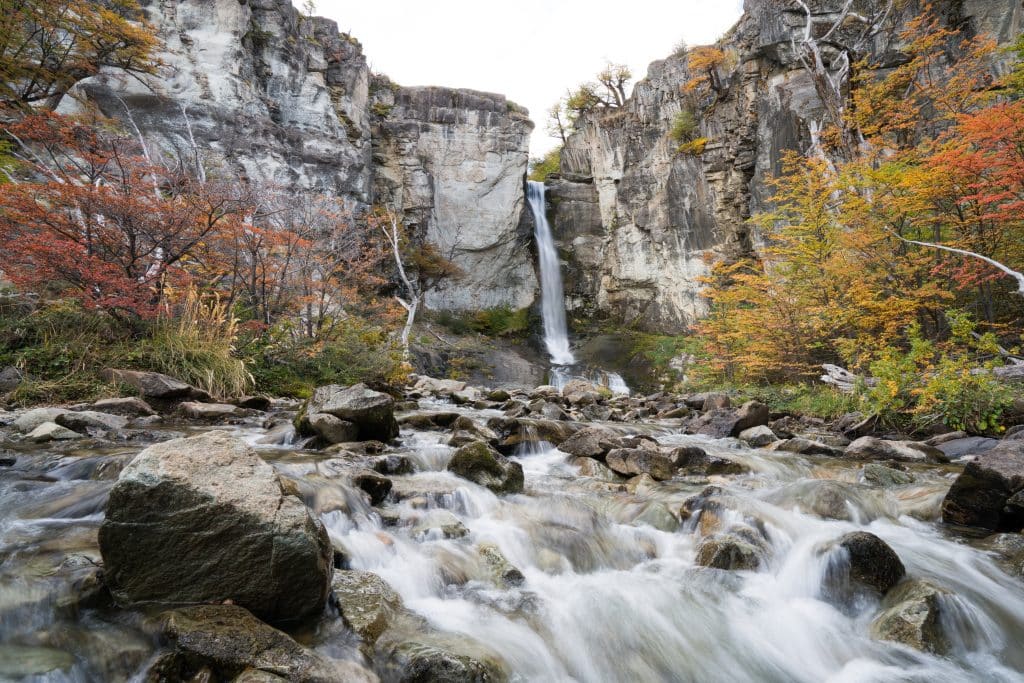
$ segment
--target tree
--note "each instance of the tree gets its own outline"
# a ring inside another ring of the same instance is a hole
[[[72,119],[48,113],[29,116],[4,130],[15,143],[13,154],[23,166],[20,176],[9,172],[10,182],[0,186],[0,244],[5,255],[4,272],[16,285],[33,291],[61,293],[125,319],[146,318],[157,314],[166,285],[180,286],[194,277],[215,278],[224,268],[215,247],[223,235],[239,229],[248,200],[244,188],[234,183],[201,183],[180,169],[152,163],[141,154],[136,140],[117,131],[111,122],[97,119]]]
[[[70,87],[80,80],[96,74],[102,67],[115,67],[131,73],[153,73],[158,66],[151,56],[157,44],[151,28],[142,20],[142,12],[135,0],[83,0],[79,2],[64,0],[6,0],[0,15],[0,108],[24,109],[40,103],[53,110]]]
[[[573,132],[580,117],[595,111],[611,111],[625,106],[627,99],[626,90],[632,77],[631,71],[627,66],[609,62],[596,76],[596,82],[586,82],[567,92],[566,96],[549,109],[547,127],[549,134],[560,139],[564,145],[569,135]]]

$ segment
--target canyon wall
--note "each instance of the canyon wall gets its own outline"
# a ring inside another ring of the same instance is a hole
[[[112,69],[79,83],[61,105],[61,112],[75,112],[86,102],[140,130],[149,143],[187,160],[202,154],[213,173],[223,167],[254,182],[269,183],[290,191],[313,190],[339,196],[355,215],[380,202],[399,211],[416,238],[428,241],[460,267],[464,275],[427,296],[427,307],[454,310],[473,310],[499,306],[530,307],[537,293],[528,224],[524,226],[524,189],[531,124],[526,111],[499,95],[442,88],[403,88],[371,74],[360,44],[327,19],[303,16],[288,0],[143,0],[142,6],[163,43],[158,76],[140,79]]]
[[[567,302],[576,320],[603,318],[657,332],[679,332],[706,312],[699,279],[709,274],[710,262],[756,251],[760,239],[746,219],[765,205],[769,193],[766,181],[776,173],[786,150],[808,151],[825,115],[815,85],[793,50],[807,26],[806,12],[793,0],[746,0],[743,18],[719,43],[730,63],[714,103],[699,108],[700,136],[709,139],[703,155],[680,154],[670,132],[675,118],[691,101],[682,87],[692,76],[685,53],[652,63],[624,108],[583,118],[563,148],[560,179],[550,182],[552,221],[566,264]],[[1014,0],[963,0],[932,3],[946,24],[969,36],[987,32],[1007,44],[1022,30],[1022,6]],[[901,59],[900,32],[921,10],[920,4],[909,1],[888,15],[866,50],[880,75]],[[816,32],[825,32],[843,12],[847,0],[808,0]],[[852,20],[822,43],[826,64],[835,59],[847,33],[863,29]],[[884,3],[877,0],[854,0],[853,12],[868,16]]]

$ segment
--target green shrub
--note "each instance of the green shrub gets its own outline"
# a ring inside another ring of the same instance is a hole
[[[562,146],[558,146],[547,153],[542,157],[530,161],[530,168],[529,179],[534,181],[545,182],[549,176],[560,173],[560,161]]]
[[[699,129],[699,123],[696,116],[692,110],[687,108],[680,111],[675,117],[669,132],[670,138],[677,143],[683,143],[690,142],[698,137]]]

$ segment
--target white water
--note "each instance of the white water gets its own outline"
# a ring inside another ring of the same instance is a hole
[[[566,318],[559,258],[546,215],[545,186],[542,182],[528,181],[527,199],[534,217],[535,235],[539,257],[542,292],[542,312],[546,347],[554,365],[573,365],[576,361],[570,347]]]

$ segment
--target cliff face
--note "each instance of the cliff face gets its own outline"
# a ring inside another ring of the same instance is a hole
[[[112,70],[81,82],[60,107],[73,112],[84,98],[109,116],[132,121],[150,141],[189,160],[195,150],[249,179],[296,190],[314,190],[342,197],[354,213],[381,202],[400,210],[408,226],[456,262],[467,275],[428,297],[428,308],[473,309],[503,305],[521,308],[531,305],[537,289],[526,232],[521,227],[530,124],[526,112],[498,95],[440,88],[402,88],[371,76],[361,46],[329,20],[303,16],[286,0],[143,0],[142,5],[164,44],[160,76],[143,82]]]
[[[707,311],[698,279],[709,272],[709,261],[755,251],[760,241],[745,221],[767,202],[766,180],[776,173],[786,150],[809,151],[814,132],[824,119],[823,103],[792,47],[808,23],[804,10],[793,0],[746,0],[744,17],[719,45],[732,60],[715,103],[700,110],[700,135],[710,140],[701,156],[679,154],[669,132],[678,113],[691,105],[681,87],[692,77],[684,54],[653,63],[625,107],[610,114],[585,118],[563,148],[561,179],[550,184],[552,222],[566,260],[567,302],[577,318],[601,316],[654,331],[677,332]],[[1007,43],[1021,31],[1024,12],[1016,0],[952,0],[934,4],[945,21],[968,35],[986,32]],[[899,32],[922,9],[912,1],[890,15],[867,48],[875,64],[899,63]],[[816,0],[809,3],[816,26],[828,27],[841,15],[846,0]],[[866,16],[884,3],[877,0],[857,0],[855,10]],[[859,30],[853,24],[832,37],[834,44],[842,44],[844,30]],[[828,60],[838,54],[826,43],[823,56]]]

